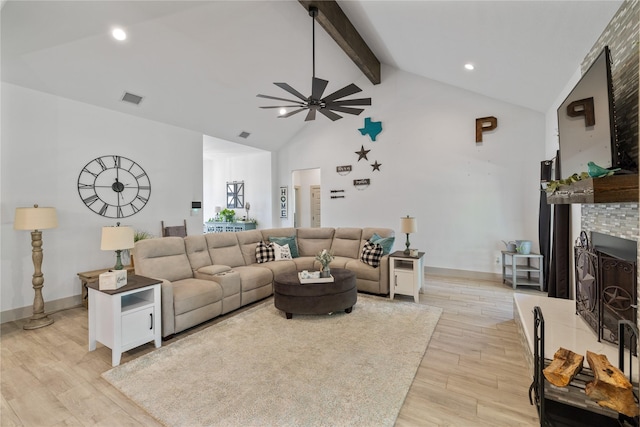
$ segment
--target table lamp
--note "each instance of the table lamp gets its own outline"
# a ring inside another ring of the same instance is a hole
[[[415,218],[408,215],[401,218],[401,232],[406,234],[406,248],[403,252],[404,255],[409,256],[410,254],[410,247],[409,234],[417,232],[417,223]]]
[[[121,254],[122,250],[134,248],[134,232],[133,228],[126,226],[120,227],[120,223],[117,223],[117,226],[113,227],[102,227],[101,250],[112,250],[116,252],[116,263],[114,267],[115,270],[122,270],[123,266],[121,260]]]
[[[41,270],[43,257],[42,244],[42,232],[39,230],[54,228],[58,226],[57,216],[55,208],[49,207],[39,207],[36,203],[33,208],[16,208],[15,214],[14,229],[19,230],[31,230],[32,258],[34,266],[34,272],[32,282],[34,292],[33,315],[23,327],[25,329],[37,329],[51,324],[55,321],[47,317],[44,311],[44,301],[42,295],[42,288],[44,284],[43,274]]]

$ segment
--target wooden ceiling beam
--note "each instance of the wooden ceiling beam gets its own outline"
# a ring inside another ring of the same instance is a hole
[[[315,6],[318,10],[317,21],[336,42],[361,70],[370,81],[375,85],[381,82],[380,62],[376,57],[337,3],[333,0],[320,1],[316,0],[299,0],[299,3],[308,11],[310,7]]]

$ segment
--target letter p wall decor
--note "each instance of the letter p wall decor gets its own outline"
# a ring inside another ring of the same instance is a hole
[[[493,130],[497,128],[498,124],[497,118],[493,116],[487,116],[489,117],[477,118],[476,121],[476,143],[480,143],[483,142],[483,132],[489,131]]]

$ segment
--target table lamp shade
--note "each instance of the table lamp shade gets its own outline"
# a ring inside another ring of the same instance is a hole
[[[14,229],[19,230],[39,230],[55,228],[59,225],[58,224],[56,209],[52,207],[38,207],[38,205],[34,205],[34,207],[28,207],[16,208],[15,214]]]
[[[415,218],[407,216],[408,217],[402,217],[401,220],[401,233],[413,233],[417,232],[417,223]]]
[[[134,232],[133,228],[124,226],[125,227],[116,227],[102,227],[101,250],[120,250],[129,249],[134,247]]]

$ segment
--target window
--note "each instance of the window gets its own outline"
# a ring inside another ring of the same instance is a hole
[[[234,181],[234,182],[226,182],[227,194],[227,208],[244,208],[244,182],[242,181],[238,182]]]

